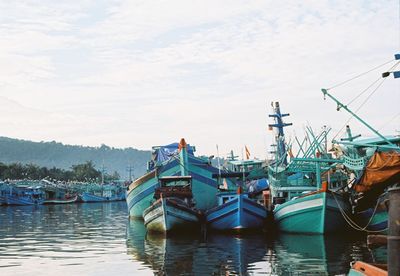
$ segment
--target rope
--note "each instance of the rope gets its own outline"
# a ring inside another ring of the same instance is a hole
[[[347,80],[333,86],[327,89],[328,90],[330,90],[336,88],[349,82],[360,77],[377,69],[384,66],[385,65],[395,60],[393,59],[391,60],[386,62],[371,69],[365,72],[355,76]]]
[[[400,115],[400,112],[398,113],[393,117],[381,126],[378,130],[379,131],[383,128],[390,123]]]
[[[385,82],[386,78],[383,78],[381,82],[378,85],[367,97],[355,111],[354,113],[358,112],[372,96],[382,85]],[[333,140],[338,136],[353,118],[352,114],[349,118],[341,128],[336,134],[333,138]],[[372,85],[376,83],[379,79],[376,81],[375,81],[370,85],[363,91],[352,100],[351,100],[349,104],[351,103],[360,96],[368,90]],[[399,61],[391,67],[388,71],[394,70],[400,63],[400,61]]]
[[[362,231],[372,233],[380,233],[387,230],[389,228],[386,228],[382,230],[368,230],[366,229],[370,224],[372,221],[372,219],[375,215],[377,208],[379,204],[379,202],[377,199],[377,203],[375,206],[374,211],[371,217],[366,226],[362,227],[360,226],[349,217],[338,201],[335,195],[335,192],[331,191],[333,192],[331,192],[339,208],[339,210],[345,220],[349,225],[349,226],[358,231]]]

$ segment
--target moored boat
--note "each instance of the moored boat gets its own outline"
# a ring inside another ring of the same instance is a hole
[[[342,216],[342,212],[349,212],[348,202],[344,201],[343,197],[325,188],[314,192],[307,193],[301,196],[297,197],[275,206],[274,213],[274,218],[277,225],[281,231],[295,233],[322,234],[336,232],[341,230],[345,230],[346,223]]]
[[[101,202],[120,201],[125,200],[125,190],[121,187],[109,184],[92,184],[90,190],[88,187],[86,191],[81,192],[79,196],[82,202]]]
[[[181,175],[181,171],[185,170],[185,175],[192,175],[192,190],[193,196],[197,209],[204,211],[213,207],[216,205],[216,195],[218,190],[216,180],[212,178],[212,174],[218,172],[217,168],[213,167],[209,159],[202,158],[194,156],[195,148],[186,143],[184,139],[181,139],[181,142],[165,146],[161,146],[153,147],[152,159],[148,164],[148,172],[129,185],[126,196],[126,200],[128,207],[129,216],[135,218],[142,218],[144,210],[150,206],[156,189],[159,185],[158,178],[166,176]],[[185,150],[178,151],[181,148],[185,148]]]
[[[52,199],[50,198],[43,201],[43,204],[65,204],[74,203],[78,201],[78,195],[76,195],[72,196],[63,198],[54,198]]]
[[[286,145],[283,128],[292,124],[282,122],[282,118],[290,114],[281,114],[279,104],[275,102],[274,113],[269,116],[275,118],[275,123],[268,126],[277,129],[275,159],[271,162],[268,173],[273,207],[274,219],[280,231],[296,233],[303,233],[322,234],[346,230],[346,217],[350,212],[350,206],[342,193],[337,189],[345,184],[347,178],[336,168],[341,161],[333,158],[327,151],[326,138],[329,130],[325,129],[318,135],[314,134],[311,128],[307,128],[307,138],[310,145],[306,149],[301,146],[307,143],[298,142],[300,149],[296,157],[291,151],[291,147]],[[287,158],[288,154],[291,158],[289,163]]]
[[[243,193],[240,186],[236,192],[221,192],[217,194],[218,202],[218,206],[211,209],[206,212],[206,218],[207,228],[212,230],[227,231],[241,231],[253,229],[254,230],[262,230],[264,226],[267,216],[267,212],[266,208],[258,203],[253,199],[249,198],[249,193]]]
[[[159,178],[160,187],[156,189],[154,197],[157,200],[143,212],[144,223],[148,231],[170,233],[174,231],[192,229],[200,229],[200,213],[194,209],[193,197],[191,187],[192,176],[171,176]]]
[[[33,187],[31,186],[16,186],[14,187],[10,186],[10,190],[9,191],[5,196],[5,200],[7,205],[38,205],[43,204],[44,200],[44,193],[41,188],[40,186]]]

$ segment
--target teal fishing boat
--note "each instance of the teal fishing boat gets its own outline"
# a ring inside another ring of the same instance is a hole
[[[181,139],[180,144],[176,143],[165,146],[159,146],[153,147],[152,158],[148,165],[148,172],[129,185],[126,196],[126,200],[130,217],[142,218],[144,210],[150,206],[153,201],[154,192],[159,186],[159,178],[168,176],[181,175],[181,171],[184,171],[184,175],[190,175],[192,178],[192,190],[195,207],[202,211],[212,208],[216,205],[216,194],[218,190],[216,180],[212,178],[212,174],[219,170],[211,165],[211,160],[207,158],[199,158],[194,155],[195,148],[186,143],[184,139]],[[179,149],[184,146],[187,146],[186,154],[183,159],[179,157]]]
[[[340,160],[333,159],[326,149],[326,137],[329,131],[325,129],[321,134],[315,135],[311,128],[307,128],[307,138],[301,143],[297,140],[299,147],[299,153],[295,157],[291,152],[291,146],[286,144],[283,128],[292,124],[282,122],[282,118],[290,114],[281,114],[279,103],[274,103],[274,113],[269,116],[275,118],[275,123],[268,125],[271,129],[275,127],[276,131],[275,159],[270,163],[268,174],[275,221],[279,230],[286,232],[320,234],[342,231],[346,228],[346,222],[342,214],[349,212],[350,207],[343,195],[337,191],[337,187],[341,187],[346,179],[340,172],[336,171],[336,167]],[[306,139],[310,143],[309,147],[304,147]],[[291,157],[289,162],[287,156]]]

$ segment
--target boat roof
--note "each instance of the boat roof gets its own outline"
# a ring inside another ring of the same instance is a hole
[[[386,144],[387,142],[383,139],[380,137],[371,137],[373,138],[357,139],[352,142],[355,144],[359,143],[368,144]],[[400,135],[389,135],[384,137],[391,142],[400,142]]]
[[[260,164],[264,162],[263,160],[254,159],[250,160],[233,160],[228,162],[234,165],[247,165],[256,164]]]
[[[163,177],[159,177],[159,180],[163,180],[165,181],[172,180],[170,181],[183,180],[188,180],[192,179],[192,176],[165,176]]]

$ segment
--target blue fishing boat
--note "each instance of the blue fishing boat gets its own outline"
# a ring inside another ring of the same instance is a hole
[[[9,192],[9,188],[7,184],[3,182],[0,182],[0,205],[5,205],[6,203],[5,195]]]
[[[87,187],[86,191],[80,193],[80,199],[84,202],[101,202],[120,201],[125,200],[125,190],[121,187],[116,185],[106,184],[91,184],[90,187]]]
[[[218,205],[205,213],[207,226],[210,230],[229,231],[242,231],[252,229],[262,230],[265,224],[267,216],[267,211],[264,205],[259,203],[262,191],[268,189],[268,185],[267,181],[262,181],[265,176],[262,164],[265,162],[258,160],[237,160],[232,151],[228,161],[228,170],[213,175],[213,177],[218,179],[219,192],[217,196]],[[235,184],[232,189],[226,180],[232,180]],[[254,179],[253,177],[261,178],[261,180]],[[255,170],[259,173],[254,174]],[[252,178],[249,177],[252,173]]]
[[[204,211],[213,207],[216,205],[216,195],[218,190],[216,180],[212,178],[212,174],[218,172],[217,168],[211,166],[211,158],[202,158],[194,156],[195,148],[187,144],[183,138],[181,142],[164,146],[153,147],[152,158],[148,165],[148,173],[137,179],[128,187],[126,198],[130,217],[142,218],[144,210],[150,206],[153,200],[154,192],[159,186],[159,177],[182,175],[181,170],[185,171],[184,175],[188,175],[192,176],[192,188],[193,198],[197,209]],[[179,151],[180,148],[187,149]]]
[[[172,176],[159,178],[160,187],[156,189],[154,197],[157,200],[143,212],[144,223],[148,231],[161,232],[170,233],[174,231],[193,229],[200,229],[200,214],[194,207],[193,197],[191,184],[192,178],[191,176]]]
[[[305,149],[305,142],[298,142],[300,150],[296,157],[291,151],[291,146],[286,145],[283,128],[292,124],[283,123],[282,118],[290,114],[281,114],[278,102],[274,104],[274,114],[269,116],[275,118],[275,123],[268,126],[276,129],[275,159],[270,164],[268,174],[275,221],[279,230],[286,232],[320,234],[342,231],[346,228],[345,216],[349,211],[350,207],[345,197],[338,189],[345,184],[347,179],[336,167],[341,161],[332,158],[331,154],[327,152],[326,137],[329,131],[325,129],[321,134],[317,135],[308,126],[307,139],[311,144]],[[288,154],[291,158],[288,163]]]
[[[5,200],[7,205],[38,205],[43,204],[45,197],[44,193],[41,186],[14,186],[10,185],[8,193],[5,194]]]
[[[208,228],[213,230],[226,231],[239,231],[254,229],[262,230],[267,217],[267,212],[266,208],[250,198],[248,193],[243,193],[241,187],[239,187],[237,192],[222,192],[217,194],[218,206],[207,211],[205,215]]]

